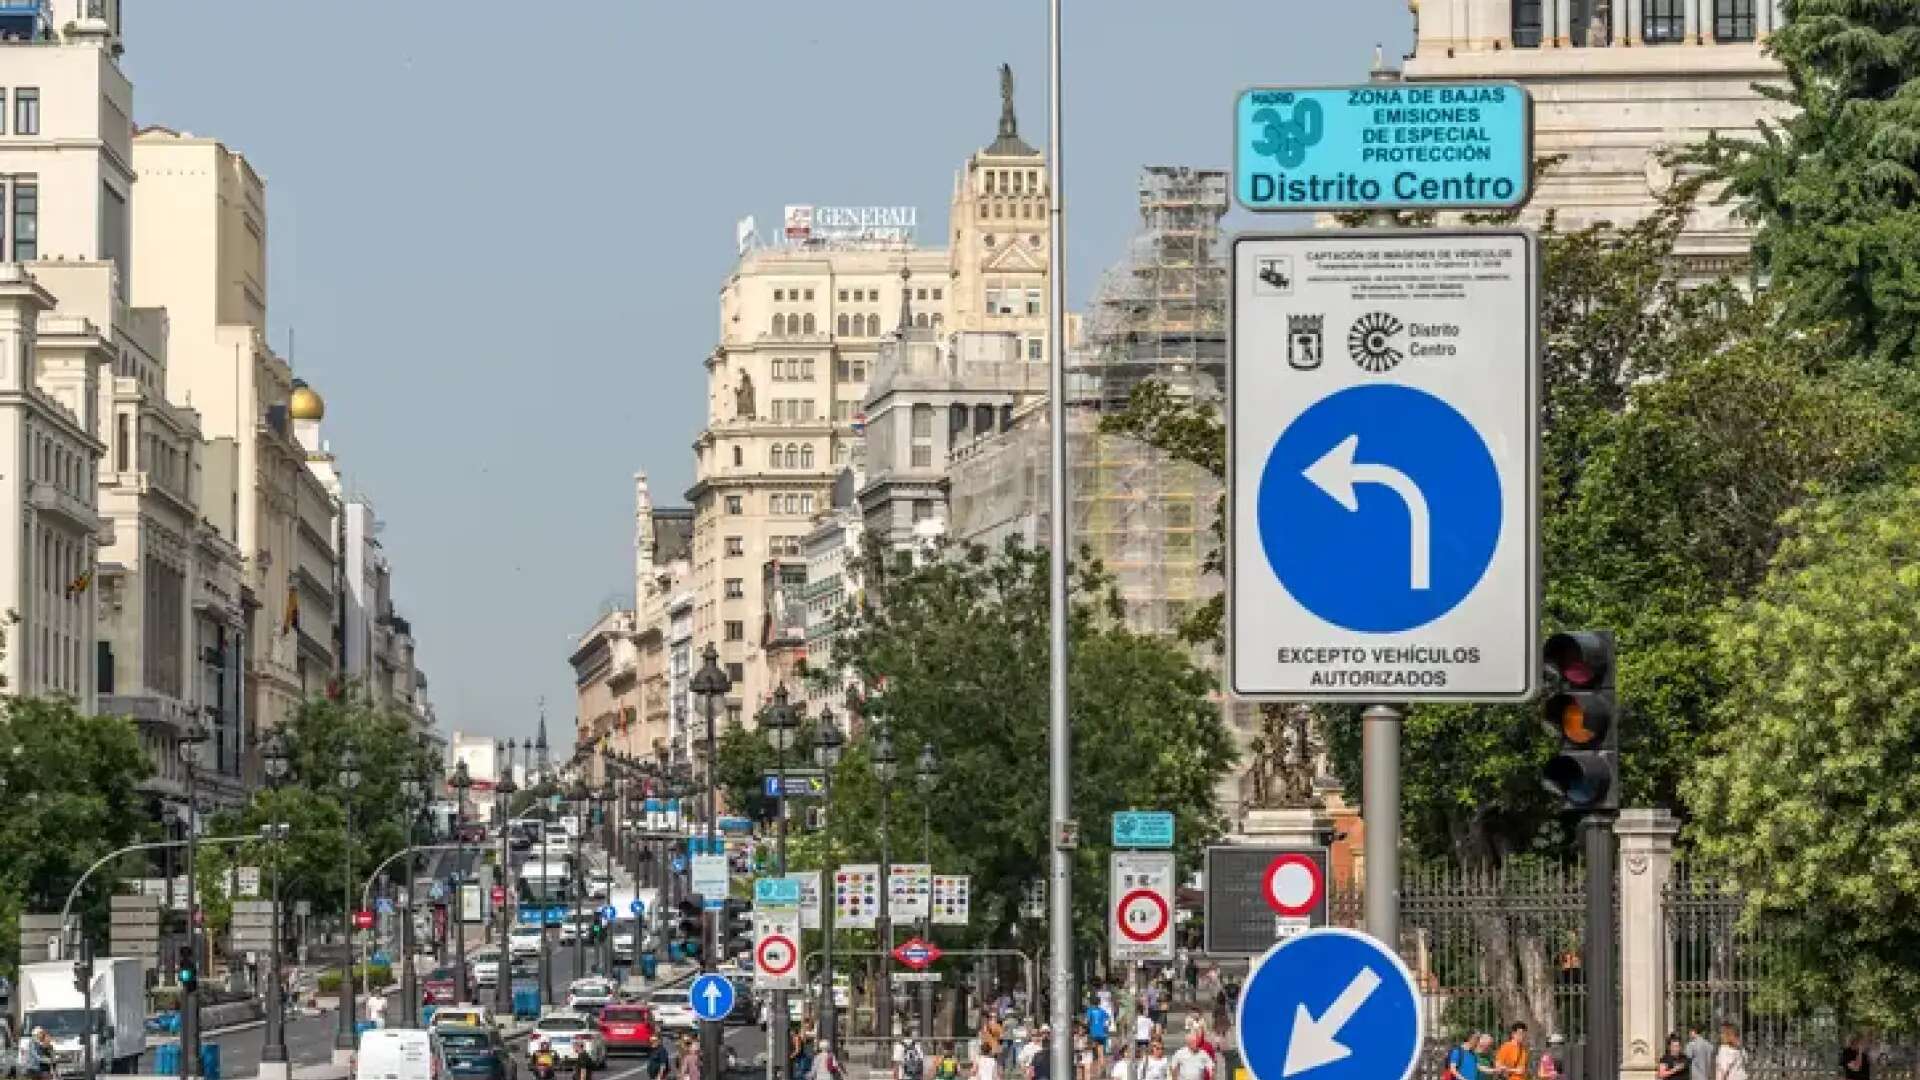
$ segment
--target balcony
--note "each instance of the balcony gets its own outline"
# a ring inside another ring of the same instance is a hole
[[[76,530],[91,533],[102,533],[106,526],[94,507],[81,501],[51,484],[36,481],[31,487],[28,503],[36,513],[61,519]]]

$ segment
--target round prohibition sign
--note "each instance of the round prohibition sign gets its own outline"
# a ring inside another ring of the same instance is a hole
[[[1122,896],[1117,907],[1116,920],[1121,934],[1130,941],[1137,943],[1150,943],[1162,936],[1168,928],[1171,916],[1166,900],[1152,889],[1136,889]]]
[[[1277,914],[1284,917],[1308,917],[1321,904],[1325,890],[1324,875],[1317,861],[1307,854],[1291,852],[1279,855],[1269,864],[1263,879],[1262,895],[1269,907]]]
[[[791,939],[783,935],[772,935],[763,940],[755,947],[755,965],[770,976],[783,976],[793,971],[799,954]]]

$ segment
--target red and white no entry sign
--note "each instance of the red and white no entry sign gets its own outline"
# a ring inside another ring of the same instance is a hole
[[[767,975],[775,977],[787,975],[793,971],[798,958],[798,951],[791,939],[782,935],[771,935],[762,939],[757,945],[755,951],[755,966]]]
[[[1275,913],[1284,917],[1306,917],[1311,915],[1323,900],[1325,889],[1323,873],[1317,861],[1305,853],[1289,852],[1277,856],[1269,865],[1264,876],[1262,893],[1266,902]]]
[[[1116,921],[1121,934],[1132,942],[1149,943],[1158,939],[1167,931],[1171,915],[1166,901],[1157,891],[1150,889],[1137,889],[1124,895],[1117,906]]]

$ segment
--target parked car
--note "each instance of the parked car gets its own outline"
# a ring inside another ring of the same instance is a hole
[[[668,1032],[693,1032],[697,1025],[697,1018],[693,1012],[689,990],[685,987],[672,987],[653,990],[648,999],[648,1004],[656,1019],[656,1023],[660,1030]]]
[[[529,957],[538,957],[543,947],[544,935],[542,928],[535,926],[516,926],[509,933],[509,948],[514,958]]]
[[[587,1013],[594,1013],[611,1003],[615,996],[615,986],[606,979],[590,977],[572,981],[568,988],[566,1002],[568,1008]]]
[[[499,1025],[495,1014],[488,1007],[469,1004],[443,1006],[436,1010],[429,1026],[435,1030],[445,1027],[470,1027],[494,1031]]]
[[[441,1055],[451,1076],[477,1077],[486,1080],[516,1080],[518,1074],[517,1063],[500,1033],[493,1027],[461,1026],[435,1027],[435,1033],[440,1045]]]
[[[600,1029],[609,1054],[636,1053],[643,1054],[649,1052],[655,1045],[658,1037],[654,1018],[650,1009],[643,1005],[633,1004],[609,1004],[599,1014]]]
[[[590,913],[583,913],[577,916],[570,914],[560,922],[557,937],[558,943],[572,945],[597,922],[597,915]]]
[[[585,1045],[590,1063],[597,1068],[604,1068],[607,1058],[607,1048],[592,1018],[586,1014],[571,1010],[554,1010],[541,1017],[528,1037],[528,1054],[550,1049],[562,1062],[577,1055],[576,1046]]]

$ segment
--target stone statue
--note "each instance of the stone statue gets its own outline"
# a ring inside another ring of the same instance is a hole
[[[755,401],[754,390],[750,374],[743,372],[740,384],[736,392],[736,413],[738,418],[745,419],[753,419],[755,415]]]
[[[1320,745],[1313,732],[1314,714],[1307,705],[1261,705],[1260,732],[1249,746],[1251,760],[1247,775],[1252,787],[1251,809],[1319,808],[1314,783],[1319,771]]]
[[[1014,108],[1014,95],[1013,76],[1010,65],[1003,63],[1000,68],[1000,89],[1002,100],[1002,111],[999,126],[999,137],[1004,138],[1017,138],[1017,124]]]

